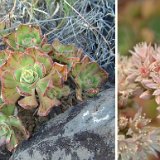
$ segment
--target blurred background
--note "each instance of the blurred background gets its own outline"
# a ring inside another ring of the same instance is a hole
[[[122,55],[129,55],[128,50],[132,49],[135,44],[139,42],[143,42],[143,41],[154,44],[155,43],[160,43],[160,0],[119,0],[118,5],[119,10],[118,17],[118,41],[119,39],[118,47],[119,53]]]
[[[135,45],[140,42],[145,42],[153,44],[157,43],[159,46],[160,42],[160,0],[118,0],[118,53],[123,56],[128,56],[130,55],[129,50],[132,50]],[[157,105],[153,99],[151,100],[145,100],[145,101],[139,98],[136,98],[138,99],[134,99],[139,106],[143,106],[143,112],[146,113],[147,117],[152,119],[152,125],[158,127],[160,127],[160,120],[156,120],[157,109],[156,111]],[[149,160],[160,160],[160,158],[156,158],[152,156],[149,156]],[[131,110],[127,112],[132,112]]]

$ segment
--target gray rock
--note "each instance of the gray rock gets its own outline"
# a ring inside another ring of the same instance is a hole
[[[90,99],[86,102],[72,107],[64,113],[52,119],[43,126],[41,128],[38,132],[27,141],[23,142],[18,148],[16,152],[12,154],[11,160],[114,160],[115,146],[114,142],[115,126],[115,116],[114,93],[114,88],[110,88],[100,93],[97,97]]]
[[[5,148],[5,144],[4,146],[0,146],[0,160],[8,160],[11,155],[11,153]]]

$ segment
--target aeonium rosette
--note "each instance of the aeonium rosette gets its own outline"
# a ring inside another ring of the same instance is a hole
[[[28,139],[29,137],[29,133],[27,132],[19,118],[15,116],[7,116],[4,114],[0,112],[0,146],[4,145],[5,143],[7,148],[10,152],[11,151],[15,148],[16,148],[19,142],[18,143],[18,138],[15,131],[16,130],[20,131],[23,135],[25,139]]]
[[[23,139],[28,139],[29,137],[29,132],[26,130],[21,121],[18,117],[15,110],[16,106],[14,104],[8,105],[3,102],[1,98],[0,99],[0,147],[6,144],[6,148],[10,151],[13,151],[11,150],[15,149],[19,142],[17,132],[21,132],[21,137],[23,133]]]
[[[91,60],[88,56],[84,56],[82,60],[79,62],[75,63],[72,69],[71,74],[72,78],[73,78],[76,85],[76,95],[77,99],[82,100],[82,97],[83,93],[88,96],[91,97],[97,94],[99,91],[100,86],[106,82],[108,77],[108,74],[104,69],[100,68],[100,67],[97,62]]]
[[[11,52],[8,57],[5,64],[1,66],[1,80],[2,90],[1,92],[3,101],[7,104],[12,104],[17,102],[18,99],[18,104],[25,109],[29,109],[36,108],[39,104],[38,115],[42,116],[46,116],[49,112],[53,106],[57,106],[60,105],[60,101],[58,99],[65,95],[69,95],[69,87],[64,85],[64,81],[66,81],[68,72],[67,66],[54,62],[52,60],[48,55],[41,52],[35,48],[27,48],[23,53],[18,51]],[[23,98],[19,100],[20,96],[23,96]]]
[[[80,62],[81,58],[83,57],[83,53],[82,49],[77,48],[74,44],[63,44],[57,39],[55,39],[52,44],[53,50],[53,52],[51,52],[52,57],[57,61],[59,61],[61,63],[67,64],[70,69],[71,69],[76,62]]]
[[[33,47],[37,47],[44,52],[48,53],[52,50],[52,46],[49,44],[47,44],[47,39],[45,35],[42,35],[42,32],[39,26],[35,25],[34,25],[20,24],[17,29],[13,32],[12,32],[5,36],[3,38],[4,43],[11,49],[17,51],[23,51],[27,48]]]

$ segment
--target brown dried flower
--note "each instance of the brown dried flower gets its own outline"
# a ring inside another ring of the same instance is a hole
[[[119,127],[119,130],[122,130],[126,128],[127,126],[129,121],[127,117],[123,115],[121,115],[120,114],[118,123]]]
[[[160,128],[153,127],[149,126],[149,123],[152,121],[149,119],[145,118],[145,114],[143,117],[141,114],[141,110],[139,110],[131,121],[130,119],[130,125],[127,133],[123,135],[121,133],[118,137],[118,143],[119,155],[119,159],[124,160],[146,160],[148,159],[148,155],[151,154],[157,157],[157,151],[160,151]]]
[[[143,134],[144,128],[146,126],[151,122],[151,119],[146,118],[145,112],[143,115],[142,113],[142,109],[139,109],[139,110],[135,115],[133,119],[131,117],[129,120],[129,128],[127,134],[128,135],[139,134]]]

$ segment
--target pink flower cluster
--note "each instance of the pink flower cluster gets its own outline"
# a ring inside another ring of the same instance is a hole
[[[155,46],[153,47],[149,44],[148,46],[146,43],[142,43],[140,44],[139,44],[134,47],[134,51],[131,51],[132,56],[131,59],[131,66],[129,69],[129,71],[127,79],[130,83],[137,83],[144,88],[144,90],[142,94],[141,92],[140,98],[147,99],[151,97],[151,96],[155,96],[155,100],[158,105],[160,105],[160,47]]]
[[[124,160],[144,160],[148,159],[148,155],[153,155],[158,158],[157,151],[160,152],[160,128],[153,125],[154,119],[152,118],[150,119],[145,112],[138,102],[139,100],[142,102],[139,98],[147,99],[154,98],[157,104],[157,110],[158,114],[157,118],[160,118],[160,47],[155,46],[147,45],[147,43],[142,43],[135,46],[133,51],[130,51],[133,56],[127,57],[119,57],[118,70],[118,118],[118,143],[119,159]]]

